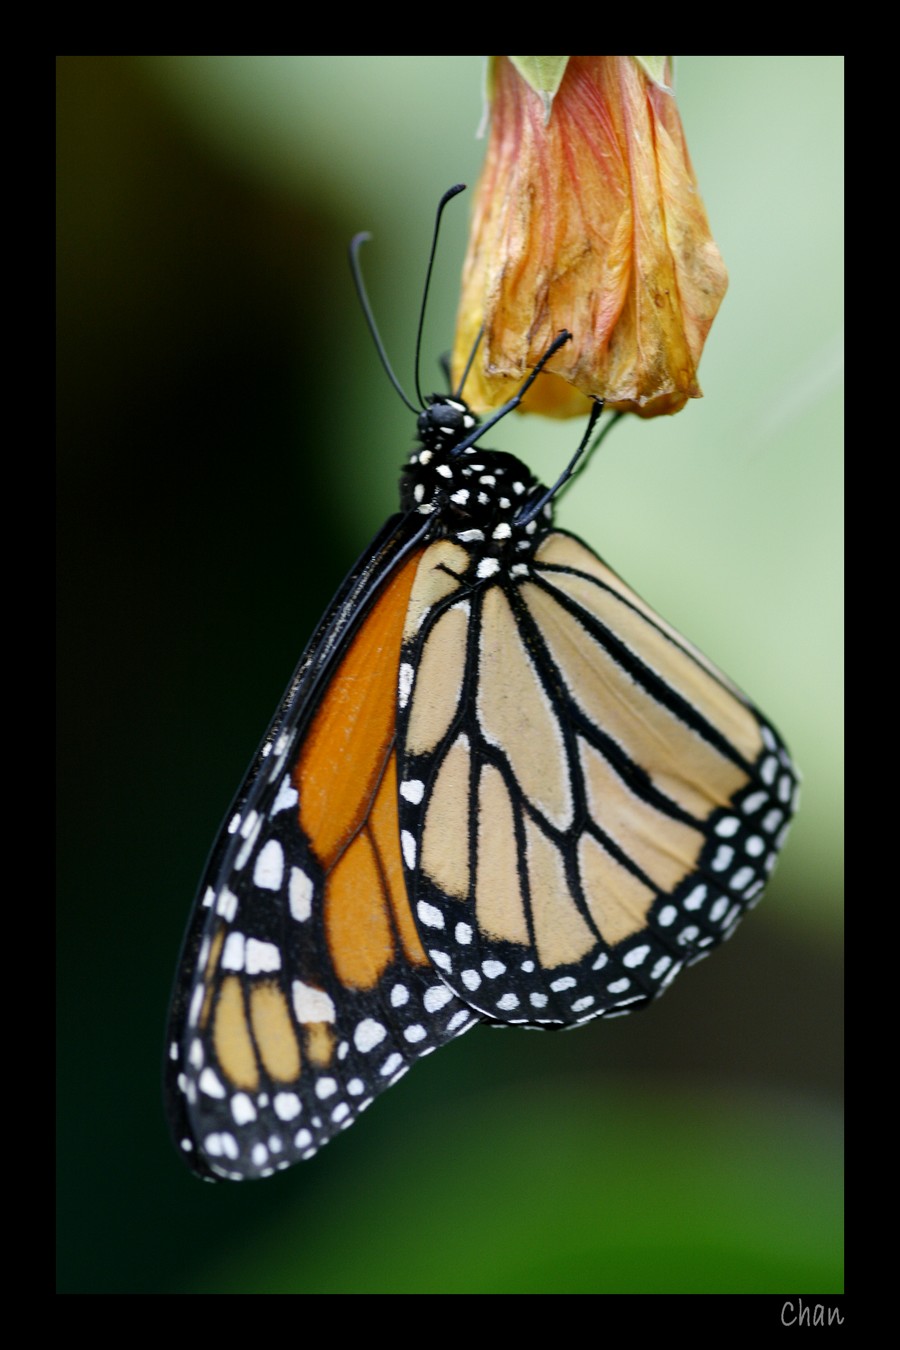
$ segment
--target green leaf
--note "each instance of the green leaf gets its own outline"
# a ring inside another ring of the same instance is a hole
[[[654,83],[661,89],[669,93],[673,92],[670,84],[666,82],[666,67],[668,61],[670,72],[672,58],[663,56],[635,56],[634,59]]]
[[[524,80],[543,100],[545,112],[545,124],[549,122],[553,99],[559,88],[569,59],[569,56],[510,56],[510,60]]]

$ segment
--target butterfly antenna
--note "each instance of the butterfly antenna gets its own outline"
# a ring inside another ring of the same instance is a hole
[[[484,326],[483,323],[477,335],[457,389],[454,394],[454,398],[459,399],[462,395],[462,391],[468,378],[470,372],[477,352],[484,334]]]
[[[425,408],[425,401],[422,395],[420,384],[420,356],[425,314],[441,221],[443,211],[450,200],[466,189],[464,184],[457,184],[444,193],[438,205],[429,261],[420,312],[415,355],[415,383],[417,395],[421,406]]]
[[[392,385],[404,403],[411,412],[418,414],[419,410],[406,395],[392,368],[378,330],[364,284],[358,255],[362,244],[370,240],[372,236],[365,231],[354,236],[350,244],[350,261],[351,271],[363,312],[381,362]]]

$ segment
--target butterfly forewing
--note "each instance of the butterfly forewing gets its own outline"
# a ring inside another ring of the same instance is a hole
[[[680,969],[726,937],[763,888],[793,809],[796,777],[776,733],[733,685],[642,601],[578,539],[552,530],[529,560],[478,578],[479,561],[458,543],[429,547],[419,565],[402,657],[410,691],[399,719],[400,825],[409,842],[404,854],[423,945],[449,985],[485,1017],[509,1023],[567,1024],[638,1007],[660,992]]]
[[[421,945],[408,905],[400,854],[394,720],[400,641],[418,554],[398,552],[398,539],[392,536],[364,560],[332,608],[286,697],[211,861],[203,895],[185,946],[182,981],[173,1002],[169,1056],[169,1110],[177,1140],[198,1172],[232,1178],[263,1176],[312,1154],[421,1057],[473,1024],[474,1014],[438,978]]]

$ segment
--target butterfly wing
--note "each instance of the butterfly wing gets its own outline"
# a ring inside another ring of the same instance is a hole
[[[213,850],[187,934],[170,1014],[166,1079],[167,1108],[176,1141],[192,1167],[204,1177],[258,1178],[311,1155],[338,1131],[348,1127],[378,1092],[397,1081],[414,1061],[472,1025],[476,1015],[438,979],[424,951],[409,910],[400,856],[396,782],[395,715],[400,639],[421,550],[410,523],[394,518],[351,574],[307,650]]]
[[[471,586],[472,562],[459,542],[429,545],[413,587],[402,651],[398,755],[404,863],[424,948],[448,985],[485,1018],[506,1023],[566,1025],[643,1005],[664,989],[679,971],[727,937],[764,888],[794,808],[796,773],[774,729],[732,683],[645,604],[585,544],[563,531],[551,531],[530,558]]]

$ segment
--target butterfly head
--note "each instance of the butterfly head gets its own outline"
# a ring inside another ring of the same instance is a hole
[[[417,434],[423,450],[435,452],[453,450],[467,440],[478,425],[478,419],[463,400],[446,395],[432,394],[417,419]]]

